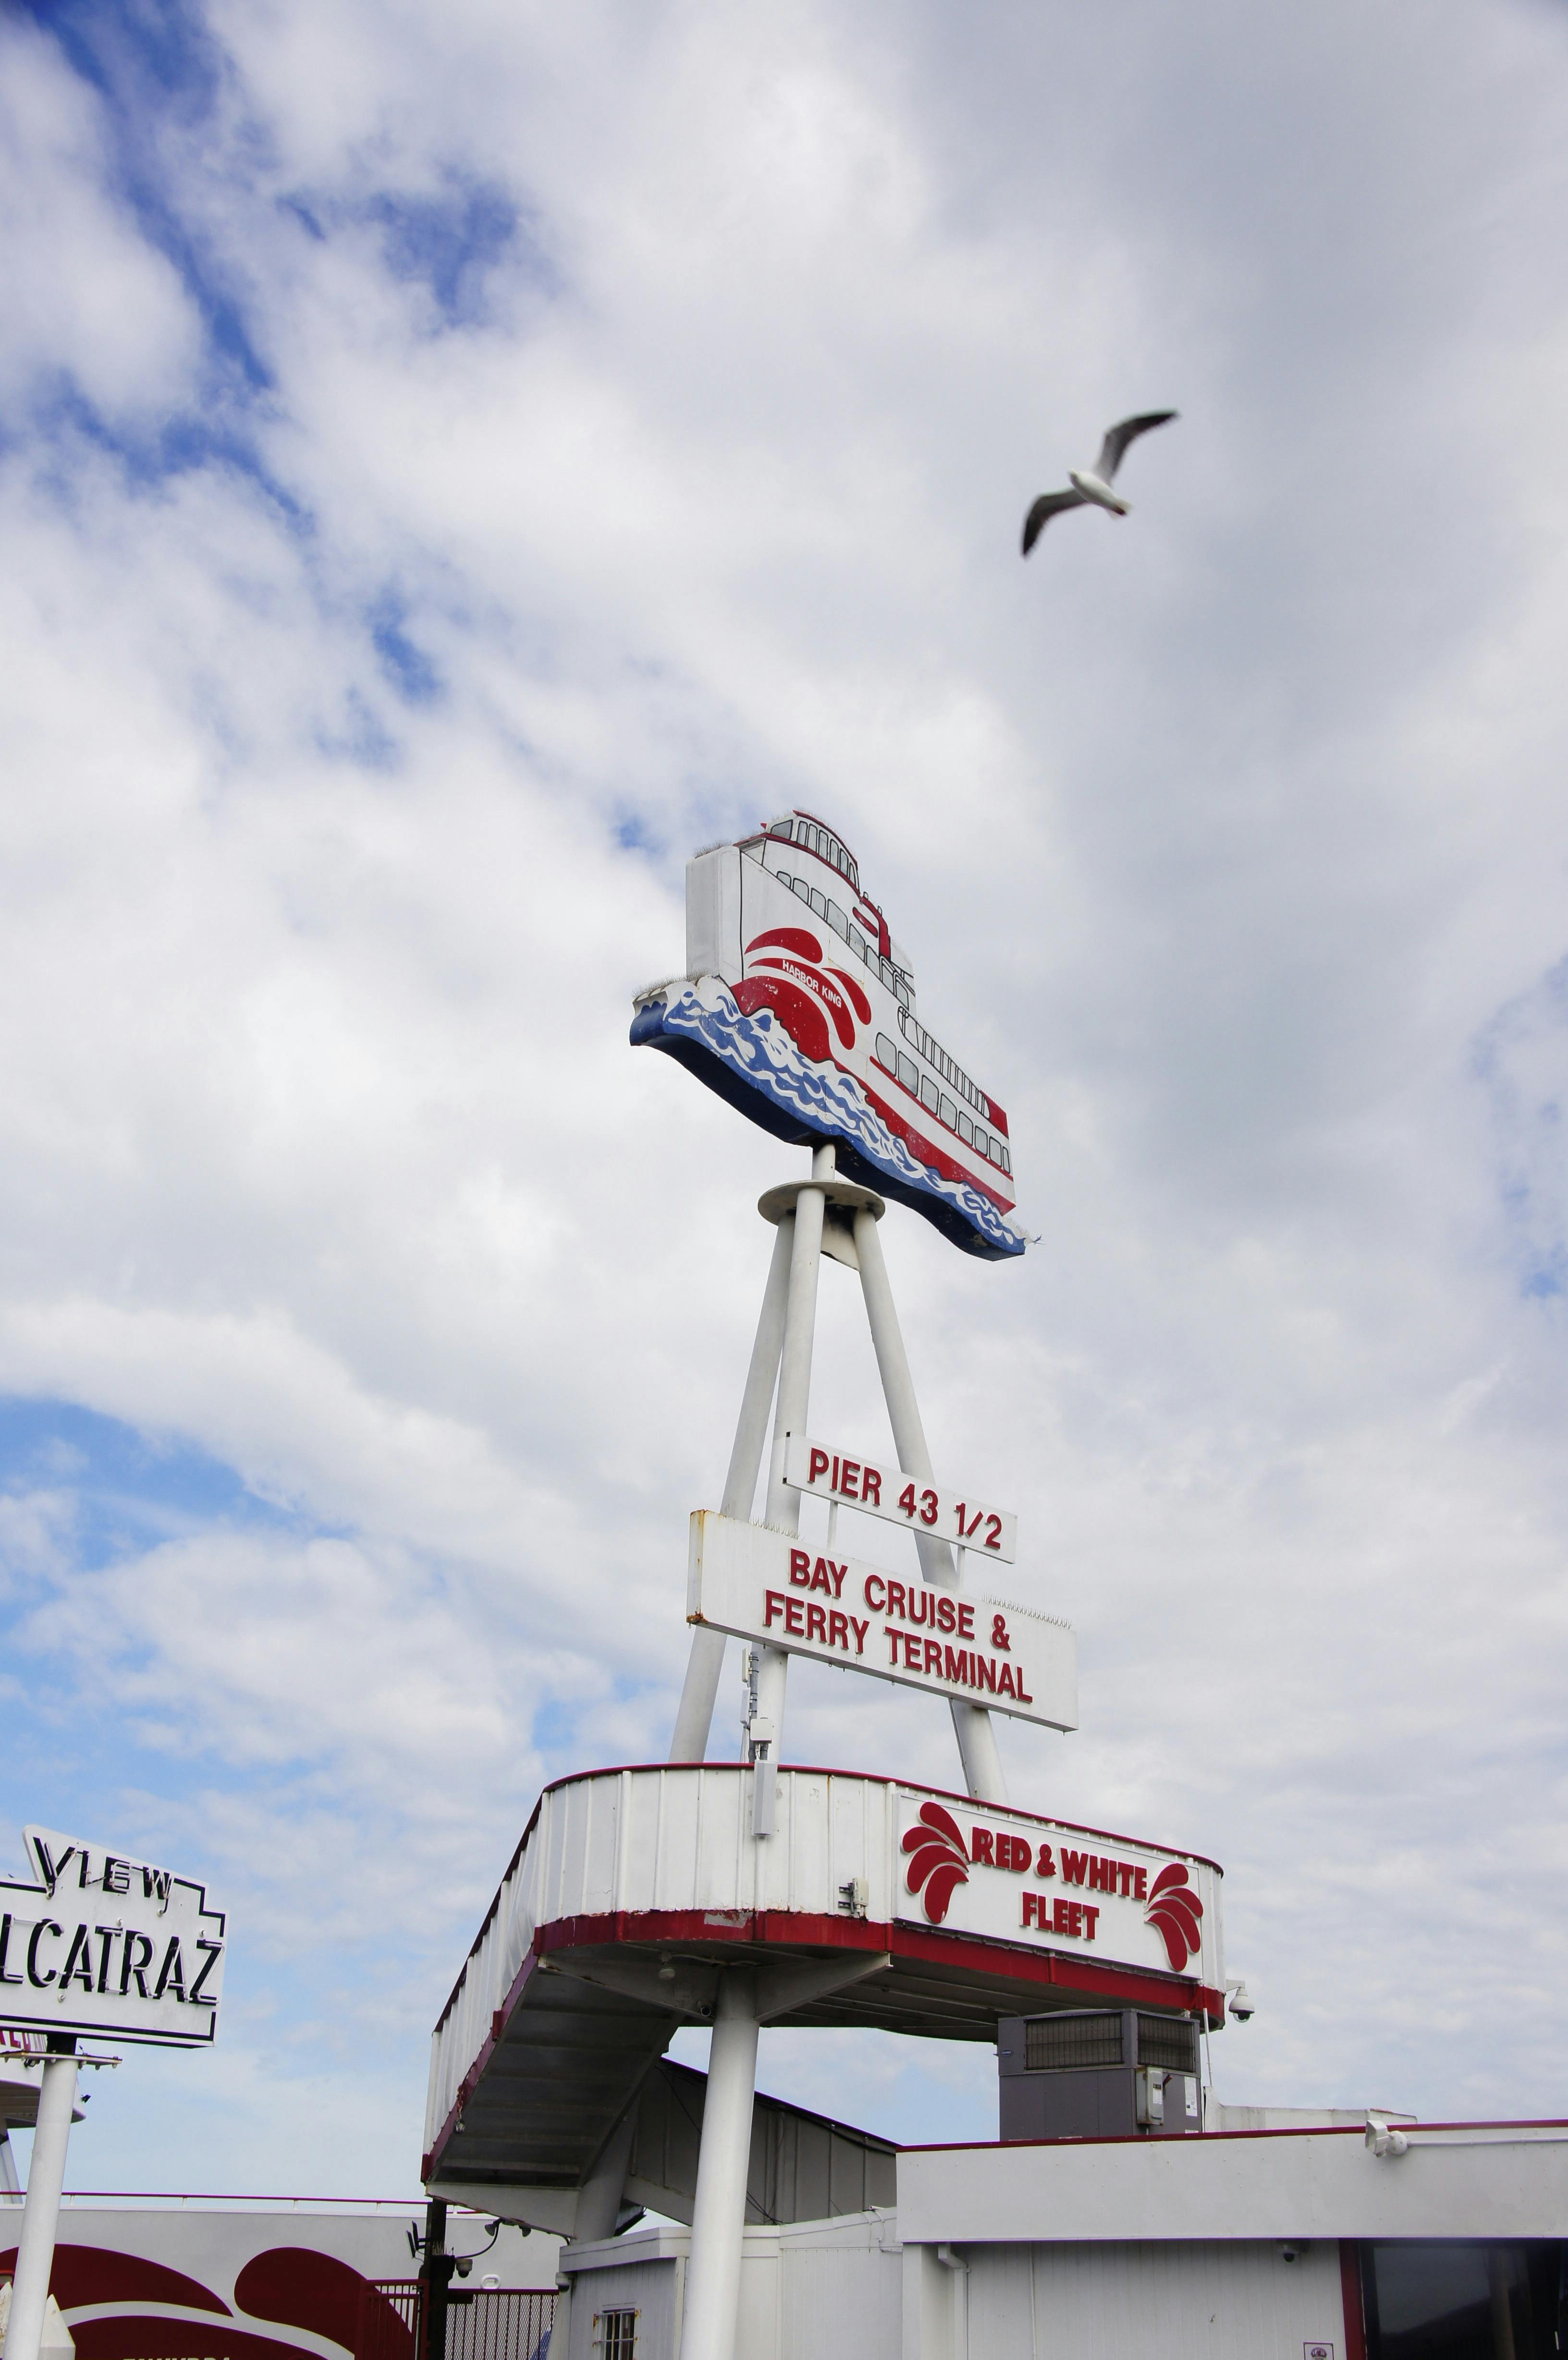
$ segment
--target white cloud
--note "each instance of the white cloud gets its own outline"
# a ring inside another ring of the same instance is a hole
[[[366,11],[213,8],[204,76],[172,111],[117,48],[105,103],[40,33],[5,27],[19,300],[0,486],[7,542],[0,1381],[210,1454],[272,1507],[95,1544],[90,1470],[23,1469],[4,1513],[16,1619],[5,1663],[125,1733],[124,1813],[210,1860],[267,1932],[286,2024],[321,2024],[326,1862],[367,1863],[325,1928],[345,1950],[432,1891],[395,2025],[432,2013],[543,1775],[660,1751],[681,1666],[684,1514],[721,1477],[768,1242],[747,1204],[793,1160],[624,1037],[632,988],[680,964],[684,851],[796,798],[839,819],[918,963],[924,1014],[1009,1107],[1037,1250],[1019,1271],[977,1270],[899,1217],[887,1243],[938,1458],[1024,1513],[1022,1585],[1081,1626],[1086,1727],[1072,1741],[1006,1740],[1018,1795],[1080,1819],[1193,1843],[1227,1862],[1233,1955],[1269,2001],[1223,2049],[1225,2094],[1532,2107],[1552,2044],[1563,1633],[1562,1032],[1564,461],[1547,430],[1563,352],[1561,27],[1541,10],[1136,14],[1116,48],[1064,9],[954,32],[942,12]],[[792,1752],[949,1776],[951,1743],[911,1699],[796,1673]],[[1171,399],[1182,421],[1128,463],[1131,519],[1070,518],[1021,565],[1020,513],[1124,405]],[[884,1429],[849,1281],[826,1275],[815,1415],[873,1445]],[[466,312],[441,298],[475,190],[518,219]],[[192,257],[183,283],[126,201],[116,107]],[[202,324],[201,286],[235,303],[272,385],[248,391]],[[158,466],[160,429],[212,437]],[[93,414],[49,406],[71,371]]]

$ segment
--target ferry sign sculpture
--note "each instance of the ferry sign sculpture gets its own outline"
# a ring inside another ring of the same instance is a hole
[[[683,978],[651,988],[637,1000],[631,1042],[669,1053],[758,1125],[796,1144],[833,1143],[840,1173],[919,1211],[964,1250],[990,1260],[1021,1254],[1027,1240],[1010,1218],[1017,1198],[1007,1115],[917,1020],[913,970],[878,908],[861,892],[856,861],[835,834],[809,814],[796,810],[736,844],[716,847],[691,861],[687,878],[687,972]]]
[[[720,1502],[691,1516],[687,1601],[691,1646],[666,1765],[587,1772],[545,1791],[435,2031],[422,2177],[432,2192],[594,2242],[612,2237],[623,2214],[645,2078],[679,2021],[711,2028],[681,2329],[681,2360],[735,2360],[759,2028],[768,2023],[855,2024],[929,2037],[993,2039],[999,2016],[1097,2005],[1217,2024],[1225,1991],[1218,1870],[1196,1856],[1053,1821],[1009,1804],[993,1715],[1069,1730],[1077,1724],[1075,1641],[1069,1626],[993,1594],[994,1568],[1018,1557],[1017,1519],[978,1492],[938,1478],[919,1406],[878,1234],[889,1197],[916,1210],[967,1251],[992,1260],[1021,1253],[1007,1118],[917,1021],[912,972],[841,840],[809,814],[795,812],[688,865],[686,974],[637,995],[631,1041],[670,1054],[757,1125],[811,1150],[810,1173],[767,1190],[757,1209],[777,1232]],[[964,1792],[784,1759],[789,1666],[800,1656],[930,1691],[950,1712]],[[891,1431],[891,1456],[850,1452],[812,1432],[810,1393],[823,1257],[856,1274]],[[712,1726],[728,1633],[750,1641],[740,1761],[711,1758]],[[857,1558],[838,1538],[843,1513],[866,1518],[871,1549],[904,1530],[902,1571]],[[569,2292],[557,2335],[577,2351]]]

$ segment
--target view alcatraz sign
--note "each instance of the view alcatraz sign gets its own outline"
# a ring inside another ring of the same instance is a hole
[[[880,1463],[832,1449],[806,1436],[787,1437],[784,1480],[793,1488],[852,1506],[922,1535],[945,1541],[1002,1562],[1014,1562],[1017,1551],[1017,1516],[960,1493],[954,1487],[912,1477]]]
[[[1076,1644],[1069,1626],[994,1599],[942,1589],[806,1545],[767,1528],[697,1510],[691,1520],[687,1620],[830,1663],[1062,1730],[1077,1726]]]
[[[38,1875],[36,1885],[0,1881],[0,2022],[48,2032],[99,2034],[117,2039],[181,2047],[205,2045],[213,2040],[222,1984],[225,1916],[207,1904],[204,1885],[84,1841],[29,1826],[24,1833]]]

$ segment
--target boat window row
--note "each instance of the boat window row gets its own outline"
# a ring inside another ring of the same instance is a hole
[[[888,960],[883,958],[836,903],[806,880],[779,869],[773,873],[813,911],[814,914],[834,931],[861,961],[900,1000],[901,1011],[909,1007],[911,996],[906,977]]]
[[[857,864],[845,847],[833,833],[818,823],[799,814],[773,823],[768,833],[773,837],[793,842],[827,861],[844,876],[855,892],[859,892]]]
[[[931,1075],[921,1073],[913,1057],[885,1033],[876,1035],[875,1054],[879,1064],[942,1123],[979,1153],[1010,1176],[1010,1150],[996,1134],[977,1123],[940,1089]]]
[[[899,1027],[931,1065],[975,1109],[989,1117],[989,1101],[956,1063],[915,1020],[908,1006],[900,1007]]]

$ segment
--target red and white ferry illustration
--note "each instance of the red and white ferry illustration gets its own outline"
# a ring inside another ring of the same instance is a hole
[[[913,972],[878,906],[862,891],[856,860],[835,833],[812,814],[795,809],[743,840],[700,853],[687,867],[687,974],[637,996],[631,1041],[666,1051],[764,1129],[796,1143],[834,1142],[840,1171],[921,1213],[964,1250],[993,1260],[1020,1253],[1027,1240],[1009,1218],[1016,1200],[1007,1116],[919,1022]]]

